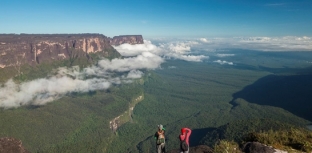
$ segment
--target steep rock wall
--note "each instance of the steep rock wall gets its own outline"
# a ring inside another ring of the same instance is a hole
[[[113,45],[117,46],[125,43],[132,44],[143,44],[144,42],[143,43],[143,39],[142,35],[119,35],[121,36],[117,36],[113,37],[110,41],[110,44]]]
[[[26,64],[33,65],[39,64],[43,62],[51,62],[51,61],[68,59],[80,57],[90,59],[89,53],[101,53],[102,56],[106,57],[117,56],[121,56],[111,45],[126,43],[132,44],[143,43],[143,38],[139,35],[123,36],[119,36],[112,38],[112,39],[100,34],[0,34],[0,68]]]

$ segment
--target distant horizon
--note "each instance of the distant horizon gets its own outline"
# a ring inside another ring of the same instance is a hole
[[[136,46],[130,50],[140,50],[143,48],[147,47],[146,50],[149,50],[149,48],[165,47],[179,52],[182,51],[190,51],[191,49],[200,50],[212,51],[218,49],[245,49],[249,50],[270,51],[312,51],[312,37],[306,36],[276,36],[278,37],[270,36],[243,36],[221,37],[190,36],[172,37],[167,36],[153,37],[149,37],[142,34],[122,35],[109,36],[104,34],[98,33],[34,33],[19,33],[21,34],[13,33],[6,34],[0,34],[0,36],[6,37],[6,35],[18,36],[25,37],[44,37],[71,36],[84,37],[82,36],[91,37],[93,36],[98,37],[105,37],[111,39],[121,36],[143,36],[143,42],[142,46]]]

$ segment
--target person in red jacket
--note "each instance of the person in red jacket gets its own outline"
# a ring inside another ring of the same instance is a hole
[[[191,134],[192,131],[188,128],[182,128],[181,130],[181,134],[179,135],[180,143],[180,153],[188,153],[189,151],[189,138]]]

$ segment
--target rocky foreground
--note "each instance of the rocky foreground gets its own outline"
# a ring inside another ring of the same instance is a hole
[[[223,152],[229,152],[238,153],[242,152],[247,153],[286,153],[288,152],[279,150],[275,149],[272,149],[274,148],[262,144],[257,142],[248,142],[240,149],[241,148],[236,148],[235,150],[231,150],[228,148],[224,148]],[[25,149],[22,145],[22,141],[14,138],[7,137],[3,137],[5,138],[0,138],[0,153],[31,153]],[[190,152],[195,153],[214,153],[215,151],[211,148],[205,145],[198,145],[200,146],[190,147]],[[167,153],[178,153],[180,152],[179,149],[175,149],[175,150],[168,151]]]
[[[22,145],[22,144],[21,140],[15,139],[16,138],[7,137],[3,137],[5,138],[0,138],[0,153],[28,153],[30,152],[26,150]]]

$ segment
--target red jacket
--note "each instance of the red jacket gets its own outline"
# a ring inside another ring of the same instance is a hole
[[[182,128],[181,130],[181,134],[179,135],[180,141],[181,141],[185,139],[187,144],[189,145],[189,138],[191,134],[192,131],[188,128]],[[186,140],[185,138],[186,136]]]

